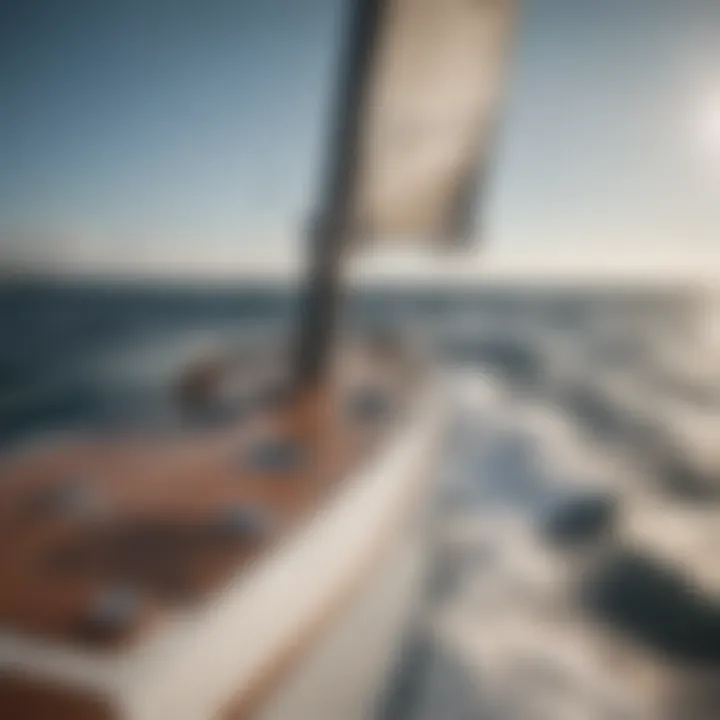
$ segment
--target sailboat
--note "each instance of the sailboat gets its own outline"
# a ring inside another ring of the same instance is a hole
[[[327,168],[310,237],[308,278],[295,346],[283,371],[259,359],[202,362],[181,378],[181,394],[189,412],[234,393],[235,413],[213,428],[148,437],[130,430],[8,452],[1,458],[0,657],[0,713],[5,720],[206,720],[212,718],[268,720],[350,720],[375,717],[405,639],[426,563],[424,522],[443,425],[443,392],[433,367],[389,335],[345,340],[338,317],[347,258],[357,246],[407,242],[449,247],[470,234],[474,202],[489,164],[516,5],[511,0],[357,0],[353,3]]]

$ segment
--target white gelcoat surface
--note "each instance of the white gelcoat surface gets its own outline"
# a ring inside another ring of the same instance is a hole
[[[0,637],[0,668],[13,668],[27,675],[85,689],[107,698],[121,717],[130,720],[201,720],[214,717],[224,704],[250,690],[343,591],[352,588],[354,580],[372,558],[386,550],[387,532],[403,517],[416,494],[435,451],[434,440],[440,425],[440,409],[434,389],[418,399],[396,437],[390,438],[384,452],[373,458],[342,490],[303,531],[280,544],[264,563],[237,578],[211,604],[179,616],[147,641],[123,654],[94,653],[9,634]]]

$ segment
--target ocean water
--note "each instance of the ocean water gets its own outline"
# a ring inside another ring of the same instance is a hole
[[[289,315],[290,300],[280,292],[254,290],[230,292],[145,286],[74,285],[51,283],[18,283],[0,288],[0,442],[7,444],[58,431],[106,428],[124,424],[172,422],[171,388],[185,366],[207,353],[243,338],[259,327],[280,330]]]
[[[720,578],[716,559],[720,543],[720,468],[718,403],[706,401],[697,412],[708,443],[698,451],[694,432],[680,420],[688,411],[686,398],[671,400],[672,408],[686,410],[663,416],[653,413],[653,402],[640,402],[641,384],[615,401],[607,397],[590,412],[576,413],[573,407],[536,392],[522,392],[471,366],[453,372],[453,422],[441,458],[431,543],[433,560],[422,612],[381,720],[576,720],[715,720],[720,714]]]
[[[567,287],[494,285],[480,288],[384,289],[350,295],[346,310],[348,328],[401,328],[419,340],[449,377],[450,423],[440,463],[433,529],[433,568],[417,629],[391,690],[382,720],[509,720],[581,718],[604,720],[715,720],[720,714],[720,571],[720,347],[713,333],[718,315],[708,296],[688,287]],[[173,391],[180,374],[191,362],[220,349],[250,346],[267,336],[288,339],[298,309],[294,294],[277,288],[216,288],[24,282],[0,287],[0,442],[8,448],[66,431],[94,431],[129,425],[172,426],[179,421]]]
[[[262,333],[288,338],[297,309],[292,292],[270,288],[215,288],[139,285],[36,283],[24,282],[0,286],[0,443],[11,443],[60,430],[110,427],[130,423],[169,423],[173,422],[172,388],[183,368],[203,355],[228,345],[251,344]],[[385,325],[411,330],[443,361],[470,363],[487,369],[509,383],[551,387],[551,376],[589,360],[599,375],[618,366],[629,374],[638,370],[659,345],[669,352],[697,334],[698,300],[691,292],[674,289],[603,288],[590,290],[519,287],[494,287],[462,290],[379,290],[351,297],[348,303],[348,326]],[[577,405],[592,401],[578,397]]]

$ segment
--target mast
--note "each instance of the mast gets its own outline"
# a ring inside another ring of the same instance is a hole
[[[319,207],[309,237],[309,263],[303,294],[294,368],[294,380],[301,389],[320,383],[325,377],[331,357],[341,301],[343,261],[350,241],[352,208],[358,174],[359,144],[373,62],[385,0],[352,0],[349,22],[349,37],[345,47],[342,75],[337,95],[327,165],[321,187]]]
[[[504,71],[518,0],[346,0],[351,3],[349,29],[325,173],[320,188],[318,212],[310,234],[310,254],[295,361],[295,383],[304,388],[323,381],[331,357],[339,311],[345,253],[360,243],[387,245],[406,242],[444,247],[471,240],[474,209],[490,162],[504,80]]]

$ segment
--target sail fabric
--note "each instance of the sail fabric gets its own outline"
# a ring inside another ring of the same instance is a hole
[[[442,245],[452,244],[471,234],[475,201],[490,159],[517,3],[513,0],[386,0],[368,75],[358,147],[357,175],[352,203],[354,234],[357,242],[391,243],[424,241]]]

